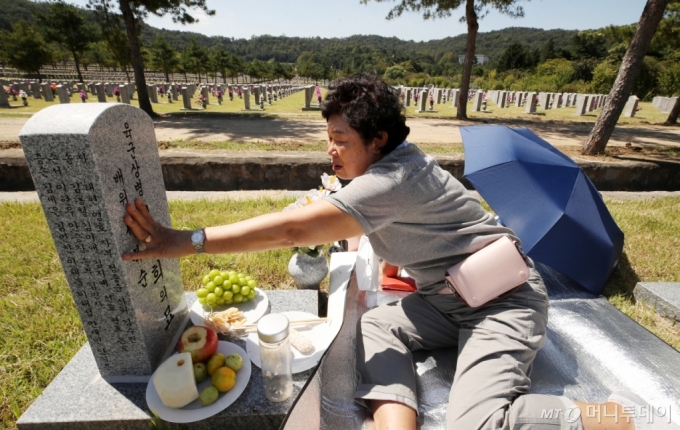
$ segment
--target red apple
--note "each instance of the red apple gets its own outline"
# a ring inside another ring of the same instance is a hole
[[[216,353],[218,346],[218,336],[214,330],[205,326],[193,326],[186,329],[182,334],[178,343],[177,348],[179,353],[190,352],[193,363],[204,362],[208,360],[212,355]]]

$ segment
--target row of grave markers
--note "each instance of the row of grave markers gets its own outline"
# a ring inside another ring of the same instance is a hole
[[[486,100],[491,100],[501,108],[506,108],[513,104],[518,107],[525,107],[525,113],[535,113],[539,106],[544,110],[564,108],[572,106],[576,108],[575,115],[584,115],[596,109],[602,108],[606,102],[608,96],[603,94],[558,93],[538,92],[504,91],[492,90],[487,93],[482,90],[471,90],[467,98],[473,102],[473,110],[478,112],[484,110]],[[418,103],[416,113],[437,113],[433,106],[451,101],[451,107],[458,107],[459,89],[423,88],[417,88],[399,87],[403,105],[407,107],[411,105],[411,102]],[[627,117],[634,117],[638,109],[639,98],[631,94],[624,108],[623,115]],[[677,98],[654,97],[653,105],[665,112],[669,112]],[[431,97],[433,103],[427,108]]]
[[[492,90],[487,93],[482,90],[471,90],[468,97],[473,100],[473,111],[481,111],[485,109],[485,100],[491,100],[502,109],[514,104],[518,107],[525,106],[525,113],[535,113],[539,105],[543,110],[576,106],[576,115],[584,115],[589,112],[602,107],[608,96],[601,94],[557,93],[539,92],[502,91]],[[57,85],[53,93],[53,84],[49,82],[40,83],[35,81],[15,82],[0,80],[0,107],[10,107],[9,101],[3,87],[7,86],[17,92],[22,90],[31,98],[55,101],[55,93],[60,103],[68,103],[74,91],[82,92],[86,100],[92,95],[97,97],[97,102],[107,102],[107,97],[116,96],[118,102],[129,104],[136,90],[135,83],[88,83],[64,82]],[[322,104],[311,104],[316,90],[315,86],[295,86],[290,84],[272,85],[251,85],[215,84],[200,87],[201,95],[209,105],[210,94],[222,94],[217,98],[220,104],[225,94],[229,93],[232,101],[234,91],[244,100],[244,111],[252,110],[252,105],[258,105],[261,111],[264,107],[264,103],[270,104],[303,88],[305,92],[305,104],[301,110],[319,110]],[[425,88],[412,88],[400,87],[403,106],[408,106],[417,100],[417,113],[436,113],[433,106],[451,101],[451,107],[458,107],[459,89]],[[178,101],[181,94],[183,101],[183,109],[193,109],[191,101],[196,92],[197,84],[181,85],[164,83],[147,85],[149,97],[152,103],[159,103],[159,90],[168,97],[168,101]],[[651,104],[665,113],[669,113],[678,97],[671,98],[656,96]],[[634,117],[638,107],[639,99],[635,96],[630,96],[622,114],[627,117]],[[433,103],[427,108],[431,96]],[[255,97],[251,104],[251,95]]]
[[[405,106],[410,106],[412,102],[416,103],[416,94],[418,102],[422,102],[422,94],[425,93],[426,103],[429,99],[430,95],[432,96],[433,104],[439,104],[446,103],[451,99],[456,108],[459,91],[458,89],[448,89],[436,88],[400,87],[402,102]]]
[[[653,98],[652,105],[661,110],[662,113],[670,113],[678,98],[679,97],[665,97],[657,96]]]
[[[93,96],[101,103],[106,103],[108,97],[116,96],[117,101],[127,104],[133,99],[136,88],[135,83],[88,83],[64,82],[56,85],[49,82],[40,83],[36,82],[12,82],[0,80],[0,107],[11,107],[4,89],[5,85],[16,92],[23,91],[30,97],[51,102],[58,98],[60,104],[71,103],[71,97],[75,92],[82,94],[83,102]],[[250,98],[251,92],[255,97],[255,104],[260,104],[262,109],[263,102],[270,104],[299,90],[300,87],[288,84],[245,86],[228,84],[208,85],[200,87],[200,93],[207,105],[211,94],[217,94],[219,104],[226,93],[230,94],[230,99],[233,100],[233,93],[238,93],[239,97],[244,99],[244,110],[250,110]],[[159,93],[168,97],[168,101],[178,101],[181,94],[183,101],[183,109],[193,109],[191,100],[195,95],[198,88],[196,84],[181,85],[167,84],[152,84],[146,85],[151,103],[159,103]],[[310,105],[308,100],[305,105]]]
[[[499,91],[489,91],[487,98],[492,101],[501,108],[508,108],[512,103],[517,107],[525,107],[525,113],[536,113],[538,105],[544,110],[564,108],[572,106],[576,108],[575,115],[582,115],[602,107],[606,103],[607,95],[597,94],[561,93],[537,92]]]
[[[451,103],[451,107],[457,108],[460,91],[459,89],[425,88],[415,87],[417,88],[404,87],[400,87],[402,103],[406,107],[410,106],[412,102],[417,105],[416,113],[437,113],[433,106],[441,104]],[[478,112],[483,110],[485,92],[481,90],[470,90],[468,94],[468,100],[472,99],[473,105],[473,110]],[[432,104],[429,103],[431,97]]]

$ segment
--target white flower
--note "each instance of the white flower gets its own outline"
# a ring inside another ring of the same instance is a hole
[[[339,191],[342,187],[341,183],[338,179],[336,175],[329,176],[327,173],[322,173],[321,180],[322,184],[325,189],[331,192],[335,192]]]
[[[317,189],[312,189],[304,196],[299,199],[298,200],[298,204],[301,206],[305,206],[318,201],[322,200],[323,196],[324,196],[323,192]]]
[[[294,202],[290,204],[283,209],[283,212],[292,210],[296,209],[300,207],[297,203],[298,202]]]
[[[335,175],[331,176],[325,173],[321,177],[323,186],[318,189],[312,189],[303,196],[299,198],[294,202],[284,208],[283,211],[288,211],[303,207],[318,201],[323,200],[324,197],[329,195],[333,192],[341,189],[342,185]]]

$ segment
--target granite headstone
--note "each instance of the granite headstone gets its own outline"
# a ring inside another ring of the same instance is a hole
[[[536,104],[537,102],[536,97],[536,93],[534,92],[530,92],[526,95],[525,104],[525,113],[535,113],[536,111]]]
[[[451,98],[452,102],[451,103],[451,107],[457,108],[459,103],[458,98],[459,100],[459,96],[460,90],[456,89],[454,89],[453,91],[452,89],[452,94]]]
[[[243,91],[244,106],[244,110],[249,110],[251,109],[250,104],[250,90],[247,86]],[[256,103],[258,102],[256,99]]]
[[[308,86],[306,87],[305,88],[305,108],[309,108],[311,105],[311,101],[313,93],[313,88],[312,86]]]
[[[205,98],[206,104],[209,104],[209,100],[210,92],[208,87],[204,86],[201,90],[201,95]]]
[[[477,112],[481,112],[483,102],[484,94],[482,90],[477,90],[474,96],[473,103],[473,111]]]
[[[425,112],[426,110],[428,91],[424,90],[423,89],[420,93],[418,103],[418,108],[417,112]]]
[[[57,88],[57,93],[59,98],[60,104],[63,104],[70,103],[70,99],[67,88],[66,87],[62,85],[58,85]]]
[[[148,93],[150,101],[157,104],[158,102],[157,89],[156,85],[148,85],[147,88]]]
[[[3,86],[1,84],[0,86],[0,107],[10,107],[10,105],[8,100],[7,95]]]
[[[191,103],[191,99],[189,93],[189,89],[186,87],[182,87],[181,90],[181,94],[183,102],[183,108],[181,109],[187,110],[191,110],[192,108]]]
[[[97,84],[96,86],[98,102],[102,103],[106,103],[107,101],[106,91],[103,84]]]
[[[628,100],[624,108],[624,116],[629,117],[634,117],[637,109],[639,100],[635,95],[631,95]]]
[[[52,91],[51,86],[49,83],[44,83],[40,86],[42,86],[42,91],[45,101],[54,101],[54,95]]]
[[[130,104],[130,90],[128,86],[124,85],[120,85],[119,88],[122,103],[129,104]]]
[[[33,97],[36,99],[42,99],[40,88],[40,84],[37,82],[32,82],[30,85]]]
[[[588,104],[589,97],[588,95],[580,94],[579,94],[577,98],[576,105],[576,110],[575,114],[580,116],[584,115],[587,111],[588,107],[587,102]]]
[[[161,225],[170,226],[170,217],[152,119],[139,108],[123,104],[71,104],[51,106],[33,115],[24,126],[19,136],[61,263],[100,373],[108,382],[141,382],[147,379],[173,348],[188,316],[188,312],[178,259],[148,259],[136,261],[122,261],[123,252],[136,251],[143,246],[124,223],[125,205],[142,197],[150,212]]]

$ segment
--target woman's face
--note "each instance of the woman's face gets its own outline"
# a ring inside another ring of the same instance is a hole
[[[370,165],[382,158],[379,148],[386,143],[376,139],[368,146],[364,144],[359,133],[347,124],[340,114],[335,114],[330,117],[327,122],[328,142],[328,148],[327,152],[331,157],[332,169],[339,178],[348,180],[353,179],[365,173]],[[386,134],[383,140],[386,140]]]

